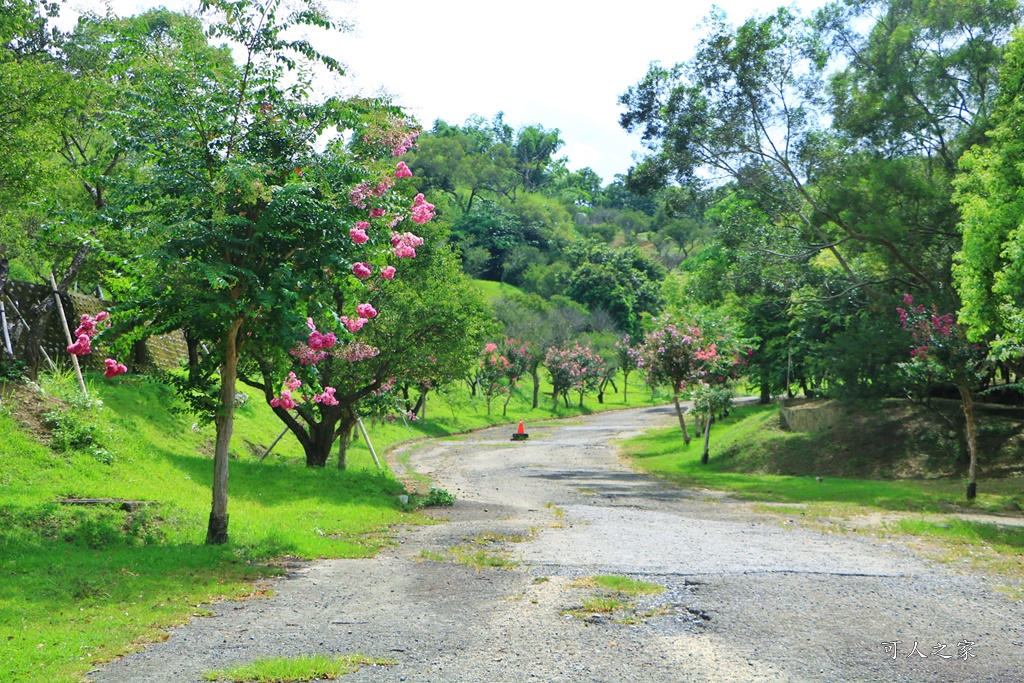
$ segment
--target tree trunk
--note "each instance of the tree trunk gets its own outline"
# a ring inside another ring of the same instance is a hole
[[[503,406],[503,417],[507,417],[507,408],[510,402],[512,397],[513,387],[510,387]]]
[[[214,458],[214,471],[212,505],[209,521],[206,544],[223,544],[228,542],[228,482],[229,450],[233,427],[238,359],[237,336],[244,319],[236,319],[224,334],[224,358],[221,368],[220,402],[215,420],[217,433]]]
[[[766,405],[771,403],[771,387],[770,383],[767,379],[763,378],[760,384],[760,393],[759,404]]]
[[[690,442],[690,437],[687,430],[684,417],[684,413],[680,405],[679,398],[679,394],[678,390],[674,390],[673,397],[675,408],[683,435],[684,443],[688,446]]]
[[[624,375],[623,382],[624,386],[623,391],[623,402],[628,405],[628,372],[624,372],[623,375]]]
[[[354,412],[346,411],[340,421],[340,425],[338,433],[339,444],[338,453],[338,461],[337,465],[339,470],[345,470],[347,467],[347,449],[351,441],[354,428],[356,424],[357,418]]]
[[[973,396],[965,381],[960,381],[958,387],[962,401],[963,410],[966,422],[967,442],[970,459],[966,497],[969,501],[976,498],[976,480],[978,455],[977,450],[977,432],[973,406]]]
[[[701,459],[701,465],[708,465],[709,455],[709,439],[711,422],[712,416],[710,410],[704,422],[704,432],[703,451]]]
[[[533,398],[532,405],[533,409],[537,409],[539,406],[539,396],[540,388],[538,368],[534,367],[531,371],[531,374],[533,382]]]

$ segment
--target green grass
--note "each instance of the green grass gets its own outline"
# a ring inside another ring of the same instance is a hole
[[[745,499],[783,503],[818,503],[835,511],[860,507],[896,511],[947,512],[951,505],[964,505],[965,483],[958,479],[908,479],[890,480],[823,477],[820,483],[814,475],[817,441],[804,434],[793,434],[772,428],[778,421],[777,406],[744,406],[733,411],[730,417],[712,426],[709,464],[700,465],[703,442],[695,439],[686,447],[678,427],[651,431],[623,442],[622,448],[638,468],[682,485],[730,492]],[[982,509],[998,509],[1023,492],[1021,479],[981,480],[978,499],[973,506]],[[790,462],[799,462],[807,473],[803,476],[767,474],[758,471],[762,463],[754,454],[787,449],[791,451]]]
[[[37,412],[62,410],[69,438],[64,453],[53,450],[18,423],[24,414],[7,395],[0,405],[0,647],[0,680],[21,683],[73,683],[98,664],[167,635],[165,629],[204,612],[206,603],[260,594],[253,581],[280,573],[273,558],[368,557],[390,541],[386,530],[390,525],[428,523],[424,517],[403,511],[396,497],[406,488],[388,472],[377,471],[361,438],[348,449],[348,470],[305,468],[303,450],[289,433],[263,462],[258,458],[281,431],[281,422],[256,395],[237,410],[229,482],[230,544],[214,548],[203,545],[210,503],[214,428],[176,411],[177,402],[171,389],[141,377],[123,377],[113,382],[87,374],[90,395],[103,405],[81,401],[72,375],[42,380],[45,396],[31,395]],[[551,410],[549,397],[536,412],[530,408],[530,382],[511,403],[508,416],[487,415],[483,399],[471,400],[463,386],[429,394],[425,421],[367,424],[378,454],[401,441],[446,435],[525,418],[528,426],[579,412],[578,408]],[[153,505],[131,514],[115,508],[73,508],[53,502],[64,497],[100,497],[152,501]],[[509,566],[508,556],[467,547],[459,560],[476,567]],[[609,394],[604,407],[588,396],[583,411],[626,407],[619,395]],[[629,405],[649,405],[651,396],[637,386],[631,391]],[[79,439],[81,426],[91,436],[92,444]]]
[[[212,671],[203,676],[207,681],[231,681],[235,683],[296,683],[317,680],[332,680],[356,671],[362,666],[394,665],[394,661],[371,658],[356,654],[336,657],[310,656],[291,658],[270,658],[223,670]]]
[[[608,589],[616,592],[631,596],[660,594],[665,591],[665,587],[661,585],[638,580],[623,576],[615,575],[599,575],[592,578],[593,585]]]
[[[515,293],[522,294],[522,290],[515,286],[503,283],[486,280],[474,279],[473,284],[484,297],[491,301],[508,296]]]

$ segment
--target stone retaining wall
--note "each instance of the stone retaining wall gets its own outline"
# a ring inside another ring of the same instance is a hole
[[[783,399],[780,403],[780,425],[782,429],[795,432],[814,432],[828,429],[839,423],[842,418],[842,407],[838,402],[831,400],[805,399]]]

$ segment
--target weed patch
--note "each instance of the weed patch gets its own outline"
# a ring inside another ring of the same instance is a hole
[[[363,666],[392,666],[394,661],[368,657],[357,654],[337,657],[311,656],[291,658],[271,658],[259,660],[253,663],[204,674],[204,678],[209,681],[230,681],[234,683],[298,683],[316,680],[332,680],[354,672]]]

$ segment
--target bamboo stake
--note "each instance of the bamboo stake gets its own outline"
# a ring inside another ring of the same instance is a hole
[[[75,343],[72,338],[55,279],[51,272],[50,279],[53,292],[55,298],[55,302],[69,346]],[[71,353],[72,361],[81,390],[84,396],[88,399],[88,394],[77,356]]]
[[[0,299],[0,327],[2,327],[3,337],[6,354],[13,355],[13,350],[8,331],[8,323],[6,313],[5,303]]]
[[[361,418],[357,418],[357,423],[366,442],[376,465],[378,469],[383,469],[380,462],[363,423]]]
[[[270,453],[277,444],[285,435],[289,430],[286,426],[283,431],[282,431],[259,459],[259,462],[262,462]]]

